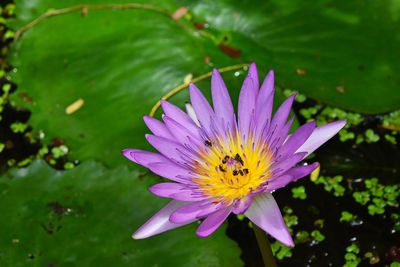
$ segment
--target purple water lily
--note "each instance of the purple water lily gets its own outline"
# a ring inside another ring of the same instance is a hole
[[[196,231],[198,237],[205,237],[211,234],[223,223],[230,213],[244,214],[255,224],[285,245],[294,246],[293,241],[271,192],[307,175],[318,167],[318,163],[308,165],[296,166],[299,162],[337,133],[346,124],[345,119],[316,128],[315,121],[304,124],[291,135],[289,133],[294,117],[287,121],[295,95],[291,96],[282,103],[271,120],[274,91],[274,71],[269,72],[260,89],[256,65],[252,63],[240,93],[237,118],[226,86],[218,71],[214,69],[211,82],[213,109],[195,84],[189,85],[191,104],[186,105],[187,113],[166,101],[160,101],[165,114],[162,118],[164,123],[146,115],[143,119],[153,134],[146,135],[147,140],[159,153],[127,148],[121,152],[129,159],[148,168],[153,172],[172,181],[157,184],[149,188],[154,195],[173,199],[133,234],[133,238],[141,239],[205,218]]]

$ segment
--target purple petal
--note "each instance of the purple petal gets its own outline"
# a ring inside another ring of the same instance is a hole
[[[238,109],[238,122],[239,128],[241,135],[245,135],[248,136],[249,132],[250,123],[254,115],[255,111],[256,92],[254,89],[254,84],[251,77],[247,76],[244,82],[239,96]]]
[[[185,127],[186,128],[191,132],[196,135],[198,135],[200,130],[198,125],[193,121],[189,115],[176,106],[164,100],[161,100],[161,105],[166,115]]]
[[[287,155],[293,154],[310,136],[314,130],[316,126],[316,122],[315,121],[311,121],[311,122],[305,124],[298,128],[288,139],[284,144],[279,151],[280,154],[284,156]]]
[[[308,175],[313,171],[319,166],[319,163],[313,163],[315,164],[301,166],[292,168],[285,172],[285,175],[289,175],[293,177],[293,181],[304,177],[304,176]]]
[[[196,232],[197,236],[202,237],[206,237],[213,233],[225,220],[229,215],[232,209],[232,206],[229,206],[216,212],[208,216],[201,224],[198,228]]]
[[[152,163],[147,166],[152,172],[158,175],[177,182],[182,183],[189,184],[193,184],[193,183],[190,178],[191,174],[189,170],[176,164],[169,160],[162,162]]]
[[[211,85],[213,105],[215,112],[216,116],[223,120],[228,125],[229,129],[232,129],[234,121],[234,110],[229,93],[225,84],[220,74],[217,69],[214,69],[212,74]]]
[[[253,197],[251,196],[246,196],[248,197],[244,197],[236,202],[233,207],[233,213],[237,214],[241,214],[245,213],[245,212],[251,204],[252,200]]]
[[[166,183],[161,183],[154,185],[149,188],[149,191],[158,196],[162,197],[173,198],[170,196],[183,190],[187,190],[187,186],[179,183],[164,182]]]
[[[288,122],[281,130],[279,133],[275,138],[278,138],[275,140],[273,140],[273,144],[276,144],[272,147],[271,145],[271,149],[275,148],[279,148],[285,142],[287,138],[294,120],[295,116],[293,116]]]
[[[253,82],[253,87],[256,92],[258,91],[259,87],[259,82],[258,71],[255,62],[252,62],[249,67],[248,77],[249,75],[252,78]]]
[[[185,201],[201,201],[207,199],[209,199],[209,197],[202,194],[196,193],[191,190],[183,190],[183,191],[172,194],[171,197],[172,198],[176,200]]]
[[[286,158],[279,161],[271,167],[271,170],[273,170],[277,176],[281,174],[296,164],[303,159],[306,154],[305,152],[301,152],[289,156]]]
[[[216,211],[218,206],[212,203],[211,202],[210,204],[208,200],[206,201],[201,201],[188,204],[182,207],[181,207],[171,214],[169,220],[174,223],[184,223],[195,219],[199,219],[207,215]],[[204,216],[199,216],[200,212],[204,214]]]
[[[123,149],[122,154],[130,160],[138,164],[142,165],[146,167],[151,163],[160,162],[167,160],[165,157],[158,153],[151,152],[137,149]]]
[[[214,112],[211,107],[207,100],[200,91],[195,85],[191,83],[189,86],[190,96],[191,102],[193,107],[196,114],[196,116],[202,126],[203,127],[209,132],[211,132],[210,125],[211,125],[211,121],[214,117]]]
[[[285,186],[294,180],[294,177],[291,175],[287,175],[285,172],[285,174],[270,180],[267,185],[266,188],[265,192],[270,192],[274,190],[276,190]]]
[[[341,130],[346,124],[346,120],[338,120],[340,121],[333,122],[319,127],[314,130],[311,135],[305,142],[296,152],[307,152],[306,156],[313,152],[314,151]]]
[[[245,214],[249,219],[259,227],[268,233],[280,242],[288,246],[294,246],[294,243],[285,223],[282,217],[281,213],[277,204],[273,197],[271,193],[266,193],[255,196],[252,203],[248,209]]]
[[[255,126],[256,128],[256,137],[260,136],[266,124],[270,122],[273,107],[274,89],[274,73],[272,69],[266,77],[261,87],[257,97],[256,104],[256,114],[255,112],[256,122]]]
[[[281,106],[279,107],[272,120],[270,128],[270,131],[273,131],[274,133],[272,140],[276,139],[275,138],[279,133],[281,129],[282,129],[286,122],[291,109],[292,104],[296,94],[293,94],[283,102]]]
[[[135,239],[141,239],[149,237],[184,225],[196,220],[189,221],[185,223],[176,224],[169,221],[170,214],[180,207],[181,207],[187,204],[186,202],[172,200],[171,202],[170,202],[158,212],[153,216],[131,236]]]
[[[171,118],[167,116],[163,116],[163,119],[168,130],[172,133],[174,137],[173,140],[175,140],[179,142],[183,145],[187,144],[201,146],[202,144],[201,137],[198,132],[196,135],[191,132],[184,126],[180,124]]]
[[[146,138],[150,144],[166,157],[170,159],[173,159],[178,162],[182,160],[182,154],[178,151],[184,151],[189,153],[182,145],[172,140],[161,137],[148,134],[146,134]]]
[[[152,117],[146,115],[142,117],[147,126],[153,134],[159,136],[169,139],[174,139],[170,132],[162,122]]]

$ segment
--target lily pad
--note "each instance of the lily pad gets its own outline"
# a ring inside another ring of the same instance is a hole
[[[187,5],[193,14],[194,20],[206,23],[210,32],[225,43],[241,51],[242,58],[248,61],[256,61],[276,70],[277,76],[277,84],[282,87],[295,89],[308,96],[331,105],[358,112],[374,114],[391,111],[400,108],[400,95],[398,91],[400,84],[400,50],[400,1],[383,1],[363,0],[347,1],[335,0],[331,1],[321,0],[308,2],[275,0],[267,1],[215,1],[211,0],[199,1],[181,0],[180,4]]]
[[[206,40],[185,30],[165,14],[143,9],[130,9],[128,10],[89,10],[86,17],[77,12],[54,16],[44,20],[25,32],[21,39],[15,42],[9,58],[16,70],[11,73],[13,81],[17,83],[19,88],[13,99],[18,104],[22,105],[32,111],[31,123],[36,131],[43,130],[47,140],[57,137],[65,140],[71,151],[71,158],[80,160],[95,159],[103,162],[110,167],[126,163],[119,152],[126,147],[149,148],[145,141],[144,136],[148,131],[142,119],[143,115],[148,114],[153,106],[166,93],[184,82],[184,79],[189,73],[196,77],[213,69],[202,58],[209,52],[205,45]],[[17,20],[11,23],[15,28],[26,24],[50,8],[59,8],[81,3],[77,1],[39,1],[35,5],[31,5],[31,1],[17,1]],[[189,98],[186,90],[171,99],[182,107]],[[231,80],[237,80],[235,87],[238,92],[244,75],[239,78],[230,71]],[[230,65],[235,62],[222,54],[225,59],[219,64]],[[17,95],[29,95],[31,101],[27,103]],[[210,91],[210,79],[206,80],[204,91]],[[213,53],[220,53],[218,47],[212,47]],[[108,2],[106,1],[92,1],[91,4]],[[73,104],[75,108],[67,110]]]
[[[94,159],[104,162],[107,166],[114,167],[124,163],[117,152],[126,147],[149,148],[142,135],[148,132],[140,116],[149,113],[153,105],[170,90],[183,83],[185,77],[191,74],[196,77],[208,72],[213,68],[257,61],[262,77],[272,67],[276,72],[276,84],[281,87],[295,89],[308,96],[332,105],[351,110],[368,113],[381,113],[400,107],[400,96],[397,92],[400,76],[394,72],[400,68],[400,52],[394,48],[400,45],[400,33],[394,29],[400,28],[400,9],[391,7],[396,3],[357,0],[353,2],[329,1],[322,0],[310,3],[295,1],[254,1],[247,3],[232,1],[152,1],[151,5],[165,9],[171,14],[182,6],[189,6],[189,12],[177,21],[162,12],[144,9],[110,9],[98,10],[90,9],[65,13],[46,18],[24,32],[21,38],[14,43],[10,53],[10,62],[15,68],[10,78],[18,84],[18,94],[14,94],[13,101],[32,111],[31,124],[36,131],[43,130],[47,141],[55,137],[64,139],[71,152],[71,158],[82,160]],[[9,24],[17,29],[31,22],[49,9],[59,9],[81,4],[78,0],[69,1],[37,0],[33,6],[30,0],[16,0],[17,18]],[[235,103],[246,71],[239,69],[223,74]],[[186,89],[170,100],[180,106],[189,99]],[[205,79],[198,84],[209,98],[210,79]],[[105,0],[91,1],[91,5],[109,3]],[[19,96],[29,96],[29,103],[24,102]],[[197,33],[200,27],[203,34]],[[124,0],[121,4],[131,2]]]
[[[195,234],[196,225],[195,223],[143,240],[133,240],[130,235],[154,213],[165,204],[166,200],[153,196],[146,188],[156,180],[149,177],[142,179],[138,178],[139,173],[123,167],[108,171],[100,164],[91,160],[69,171],[57,171],[51,168],[43,160],[37,160],[27,168],[15,169],[0,178],[0,211],[2,218],[0,225],[0,266],[7,266],[62,266],[241,266],[240,251],[236,244],[224,234],[226,227],[224,226],[208,238],[200,239]]]

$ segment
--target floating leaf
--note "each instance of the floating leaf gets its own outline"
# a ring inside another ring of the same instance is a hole
[[[56,266],[223,266],[241,266],[240,251],[235,242],[224,235],[224,226],[208,238],[201,239],[196,236],[195,231],[197,224],[193,224],[142,240],[133,240],[130,235],[153,214],[165,204],[166,200],[153,196],[146,188],[156,180],[150,177],[140,180],[138,171],[129,171],[125,166],[110,171],[105,169],[101,164],[91,161],[82,164],[74,169],[66,171],[57,171],[51,168],[43,160],[37,160],[26,168],[14,170],[0,178],[0,212],[5,219],[0,222],[0,266],[48,266],[52,263]]]

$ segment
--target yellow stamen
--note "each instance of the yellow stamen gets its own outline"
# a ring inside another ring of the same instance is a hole
[[[233,136],[229,136],[226,142],[221,140],[213,141],[208,141],[206,148],[200,148],[198,155],[201,159],[193,170],[198,176],[192,180],[196,182],[205,195],[215,198],[218,201],[225,201],[230,202],[236,199],[240,199],[259,189],[259,186],[267,181],[271,175],[268,171],[272,160],[272,153],[264,145],[254,144],[252,139],[243,142],[239,134]]]

